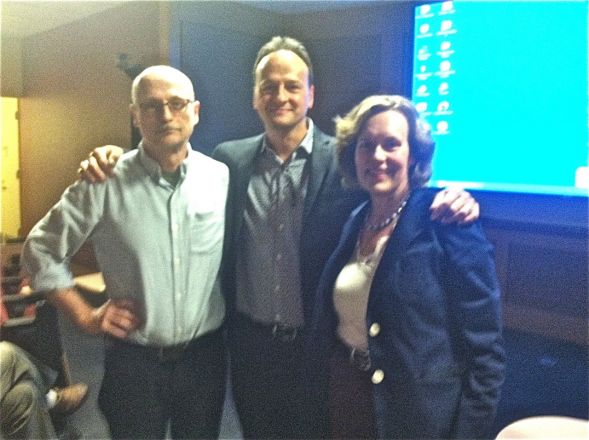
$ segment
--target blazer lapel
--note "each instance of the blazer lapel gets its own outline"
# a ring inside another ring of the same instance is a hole
[[[426,190],[415,190],[407,203],[384,253],[374,279],[373,285],[381,285],[380,277],[389,275],[391,270],[396,262],[402,257],[415,238],[424,228],[429,219],[429,212],[427,208],[431,205],[432,195]]]
[[[310,173],[303,215],[303,226],[306,222],[306,219],[311,215],[315,202],[327,176],[332,167],[331,163],[334,159],[333,155],[334,153],[333,148],[330,148],[331,139],[320,131],[316,126],[314,130],[313,148],[310,163]]]
[[[240,233],[247,201],[247,194],[250,180],[254,171],[255,159],[262,146],[263,139],[263,135],[253,139],[250,143],[240,146],[240,151],[235,155],[238,155],[236,171],[235,176],[231,177],[235,179],[235,204],[233,212],[234,218],[233,230],[234,240],[238,240]]]

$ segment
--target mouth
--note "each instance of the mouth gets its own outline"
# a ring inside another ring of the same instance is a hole
[[[384,179],[384,178],[388,177],[388,173],[386,170],[374,169],[368,169],[365,171],[365,175],[371,178],[378,180]]]
[[[282,115],[288,113],[292,111],[292,109],[288,108],[280,107],[282,108],[273,108],[269,109],[269,112],[274,115]]]
[[[173,127],[163,127],[158,130],[158,133],[163,134],[167,134],[175,132],[180,131],[180,129]]]

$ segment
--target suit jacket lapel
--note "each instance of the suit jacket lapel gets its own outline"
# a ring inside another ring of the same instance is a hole
[[[238,157],[236,161],[237,164],[235,176],[231,176],[235,179],[235,205],[233,213],[234,217],[234,229],[233,227],[234,240],[238,240],[240,233],[247,201],[247,194],[250,180],[254,170],[255,163],[255,159],[262,145],[264,135],[260,135],[248,143],[243,145],[237,153]]]
[[[330,164],[334,159],[334,150],[328,146],[332,140],[316,127],[314,128],[313,149],[310,159],[310,173],[303,215],[303,226],[311,213],[316,200],[327,175],[331,168]]]

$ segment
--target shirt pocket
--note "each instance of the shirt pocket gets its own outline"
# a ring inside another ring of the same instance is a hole
[[[217,251],[221,252],[224,232],[224,216],[222,211],[213,210],[211,211],[205,211],[193,212],[189,214],[190,218],[190,249],[192,253],[202,254]]]

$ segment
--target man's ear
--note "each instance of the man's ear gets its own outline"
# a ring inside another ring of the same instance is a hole
[[[195,100],[191,105],[193,106],[194,116],[194,122],[193,126],[197,125],[199,121],[199,116],[201,104],[200,101]]]
[[[309,87],[309,97],[308,110],[310,110],[313,108],[314,102],[314,86],[312,83]]]
[[[129,109],[132,119],[132,123],[135,128],[139,128],[138,117],[138,108],[136,104],[131,104],[129,105]]]
[[[253,90],[252,97],[252,108],[257,111],[257,93],[255,85]]]

